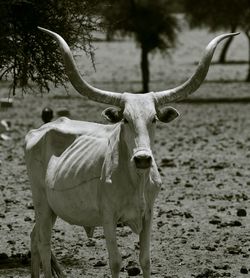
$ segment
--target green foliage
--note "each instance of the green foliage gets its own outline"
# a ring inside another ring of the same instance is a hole
[[[49,85],[51,81],[55,85],[63,85],[66,78],[63,67],[61,63],[61,54],[59,53],[57,44],[49,37],[37,29],[37,25],[54,31],[63,36],[70,46],[75,47],[79,47],[93,56],[92,47],[90,43],[91,37],[91,32],[97,25],[92,16],[94,10],[95,4],[89,4],[88,1],[76,0],[8,0],[0,0],[0,79],[4,78],[13,80],[12,87],[12,93],[15,94],[15,90],[17,86],[21,86],[24,91],[29,87],[29,81],[38,85],[41,91],[49,91]]]

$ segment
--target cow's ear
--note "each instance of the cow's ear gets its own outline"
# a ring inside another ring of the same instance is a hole
[[[179,113],[175,108],[171,107],[166,107],[162,109],[157,111],[157,116],[159,120],[166,123],[170,122],[179,116]]]
[[[106,108],[102,113],[102,116],[110,122],[112,123],[116,123],[122,120],[123,114],[121,109],[113,107],[108,107],[110,108]]]

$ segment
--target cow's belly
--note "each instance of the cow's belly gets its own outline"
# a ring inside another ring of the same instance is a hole
[[[84,226],[101,226],[101,221],[99,205],[99,194],[100,180],[103,158],[100,152],[103,143],[103,139],[99,139],[93,140],[93,138],[85,137],[80,137],[59,157],[52,155],[49,161],[47,169],[45,184],[47,194],[47,198],[50,206],[59,217],[72,224]]]
[[[52,188],[47,188],[47,198],[50,206],[56,215],[57,215],[68,223],[83,226],[101,226],[101,218],[98,199],[98,181],[91,181],[93,182],[83,183],[77,186],[66,190],[56,190]]]

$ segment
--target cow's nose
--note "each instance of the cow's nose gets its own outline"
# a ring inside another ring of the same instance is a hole
[[[149,155],[145,155],[145,154],[143,155],[139,155],[134,157],[134,161],[136,166],[136,168],[142,169],[146,169],[150,167],[152,162],[152,157]]]

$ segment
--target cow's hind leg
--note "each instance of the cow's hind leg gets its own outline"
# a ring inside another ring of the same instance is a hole
[[[51,263],[52,273],[54,277],[63,278],[67,277],[63,274],[63,273],[61,269],[60,265],[57,260],[54,254],[52,252],[51,255]]]
[[[36,212],[36,222],[37,244],[39,252],[43,270],[45,278],[52,278],[51,259],[52,258],[51,251],[51,238],[52,228],[54,224],[56,217],[53,212],[50,208],[47,202],[47,200],[44,200],[37,210],[35,206]]]
[[[43,192],[40,192],[39,198],[39,202],[37,202],[33,194],[35,211],[36,224],[32,232],[32,242],[31,246],[32,252],[32,277],[35,278],[39,277],[39,272],[38,263],[39,265],[41,260],[42,266],[45,278],[60,277],[64,277],[64,276],[60,268],[59,264],[54,256],[51,251],[51,237],[52,229],[56,219],[56,216],[51,209]]]
[[[41,260],[38,248],[38,236],[36,230],[36,225],[35,225],[31,233],[31,276],[32,278],[36,278],[40,277],[40,266]],[[60,277],[65,277],[57,260],[54,254],[51,251],[51,265],[52,273],[53,277],[57,277],[62,278]]]

